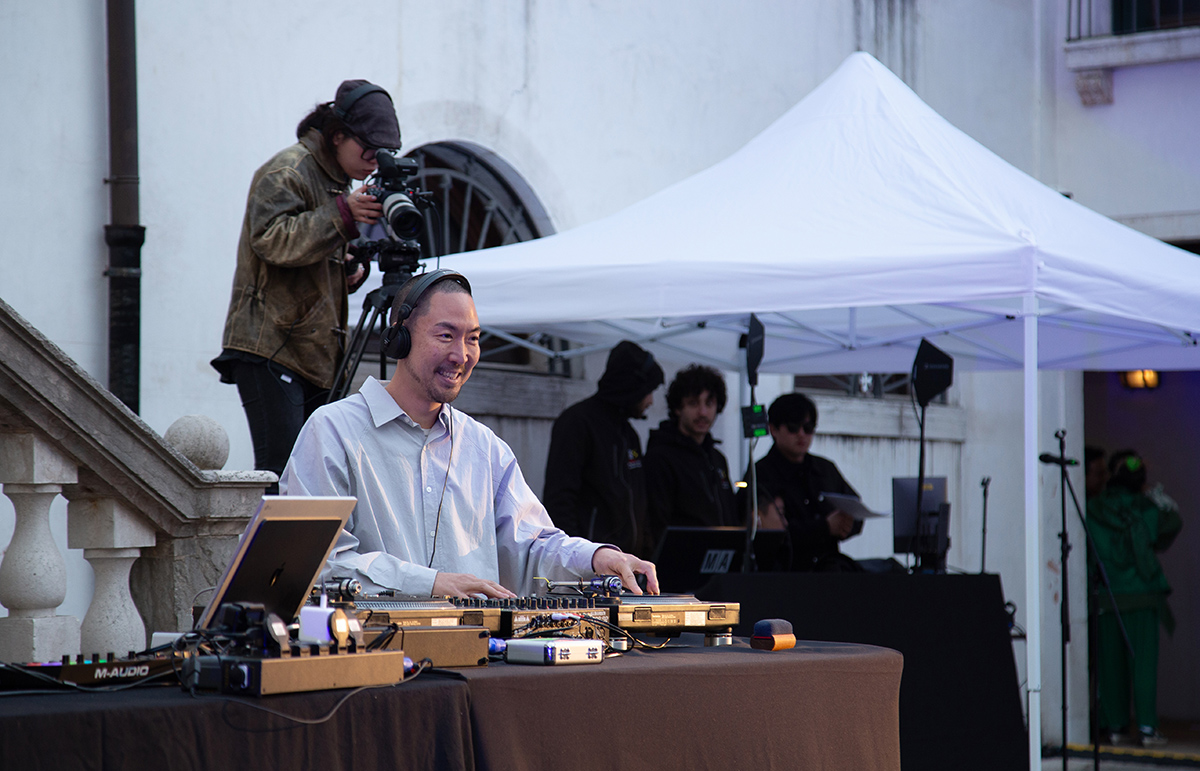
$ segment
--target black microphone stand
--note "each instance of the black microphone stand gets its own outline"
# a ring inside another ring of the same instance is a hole
[[[985,572],[986,554],[987,509],[989,488],[991,481],[991,476],[984,476],[981,481],[983,505],[982,510],[982,532],[981,555],[981,567],[980,572],[981,576]]]
[[[746,539],[742,564],[742,572],[753,572],[757,570],[756,557],[754,548],[758,522],[758,492],[756,464],[754,454],[756,440],[749,426],[744,426],[746,435],[750,442],[748,478],[750,490],[747,498],[750,508],[747,519]],[[747,363],[747,379],[750,389],[750,405],[748,411],[744,411],[744,415],[756,413],[755,407],[757,406],[755,392],[758,368],[763,355],[765,343],[765,329],[756,315],[752,313],[749,318],[747,334],[745,340]]]
[[[753,572],[757,570],[754,545],[757,533],[758,519],[758,493],[756,463],[754,457],[755,440],[750,438],[749,469],[748,473],[750,493],[748,497],[750,509],[748,514],[746,540],[742,565],[742,572]],[[757,405],[755,394],[756,376],[750,383],[750,403],[751,409]]]
[[[1063,771],[1067,771],[1068,696],[1067,692],[1068,682],[1067,662],[1070,639],[1070,586],[1068,576],[1068,559],[1071,548],[1067,526],[1066,490],[1070,482],[1067,472],[1067,459],[1065,455],[1065,429],[1061,429],[1054,434],[1059,444],[1058,464],[1060,469],[1061,499],[1061,511],[1060,552],[1062,583],[1060,614],[1061,640],[1061,711],[1063,740],[1062,749]]]
[[[1061,700],[1063,740],[1062,747],[1063,771],[1067,771],[1068,754],[1067,747],[1068,714],[1067,677],[1067,652],[1070,639],[1069,608],[1068,557],[1071,550],[1067,529],[1067,514],[1066,499],[1068,491],[1083,529],[1086,547],[1092,562],[1096,567],[1090,585],[1092,600],[1089,604],[1089,634],[1096,643],[1096,656],[1089,659],[1089,685],[1090,731],[1093,749],[1093,768],[1099,771],[1098,690],[1097,685],[1099,652],[1097,580],[1105,589],[1132,663],[1134,652],[1119,611],[1103,564],[1100,559],[1088,530],[1085,517],[1067,472],[1067,467],[1078,463],[1065,457],[1065,429],[1061,429],[1054,434],[1059,443],[1059,452],[1056,458],[1043,457],[1042,462],[1059,465],[1062,490],[1061,527],[1062,598],[1060,619],[1061,629]]]

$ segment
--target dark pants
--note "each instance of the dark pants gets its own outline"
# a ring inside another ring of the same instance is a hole
[[[1102,730],[1124,730],[1129,724],[1131,696],[1136,725],[1131,730],[1136,731],[1139,726],[1157,730],[1158,722],[1156,709],[1158,657],[1159,653],[1158,612],[1154,609],[1123,610],[1122,619],[1134,653],[1134,661],[1130,661],[1126,644],[1113,613],[1101,613],[1099,617],[1100,650],[1098,663],[1100,712],[1100,725]]]
[[[233,363],[233,374],[248,421],[253,444],[256,469],[271,471],[281,476],[301,427],[314,410],[326,402],[330,390],[319,388],[289,369],[268,361],[254,362],[240,360]],[[277,494],[278,483],[266,489],[266,494]]]

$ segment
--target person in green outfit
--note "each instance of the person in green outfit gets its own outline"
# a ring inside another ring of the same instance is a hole
[[[1159,624],[1172,633],[1175,621],[1166,602],[1171,588],[1156,554],[1168,548],[1183,527],[1177,504],[1162,491],[1161,484],[1147,490],[1147,465],[1135,450],[1123,450],[1110,456],[1108,485],[1100,494],[1087,500],[1087,527],[1107,576],[1133,653],[1132,660],[1107,592],[1099,595],[1098,669],[1099,721],[1101,736],[1116,744],[1128,740],[1131,695],[1138,742],[1144,746],[1155,746],[1167,743],[1159,732],[1156,706]]]

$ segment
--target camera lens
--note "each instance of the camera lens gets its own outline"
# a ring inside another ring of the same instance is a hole
[[[397,237],[403,239],[416,239],[420,235],[423,222],[422,215],[409,197],[402,193],[390,193],[385,198],[382,204],[384,217]]]

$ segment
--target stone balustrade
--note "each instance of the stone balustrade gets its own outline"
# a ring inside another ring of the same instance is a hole
[[[0,620],[0,661],[44,661],[82,652],[124,653],[145,648],[150,631],[180,631],[192,628],[192,602],[204,588],[215,585],[266,487],[276,479],[270,472],[224,472],[199,467],[224,464],[224,456],[211,448],[228,439],[191,415],[176,440],[184,450],[202,448],[189,456],[164,440],[0,299],[0,443],[0,490],[14,506],[14,531],[0,561],[0,603],[9,613]],[[67,547],[81,550],[94,575],[92,599],[83,620],[57,613],[68,591],[66,562],[50,530],[50,509],[60,495],[67,500]]]

